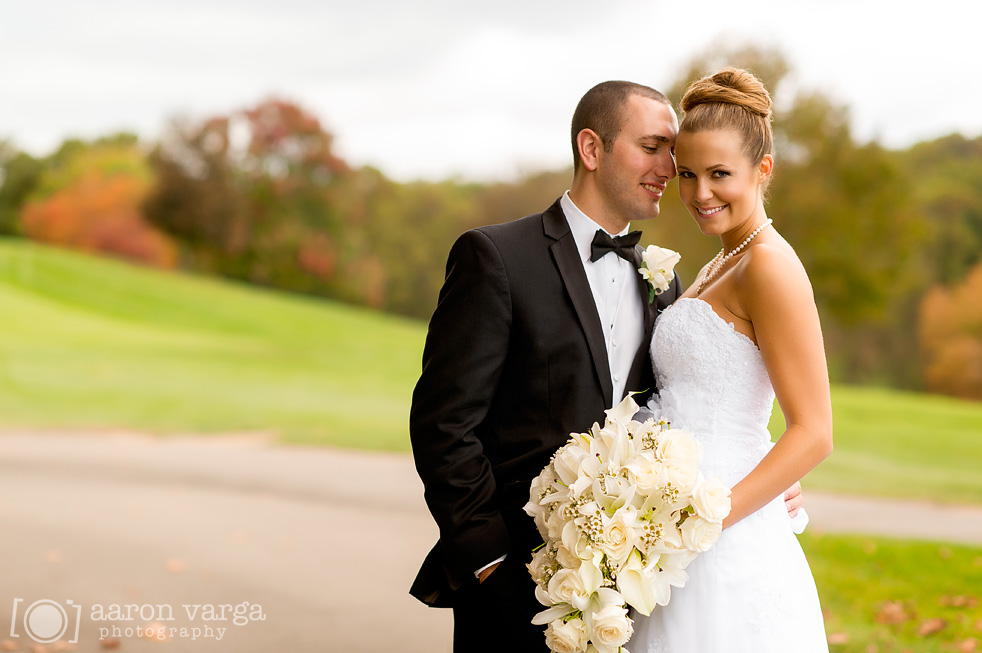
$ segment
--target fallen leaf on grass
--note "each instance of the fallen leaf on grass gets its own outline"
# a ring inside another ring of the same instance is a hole
[[[11,652],[20,650],[20,645],[12,640],[4,640],[0,645],[0,650]]]
[[[957,649],[959,653],[972,653],[976,651],[978,645],[978,641],[974,638],[968,638],[960,643]]]
[[[832,633],[827,636],[827,640],[828,644],[845,644],[849,643],[850,639],[848,633]]]
[[[902,601],[887,601],[882,605],[875,618],[878,623],[887,624],[899,624],[913,619],[914,615],[908,613],[905,609]]]
[[[941,631],[947,626],[947,621],[942,618],[936,618],[922,622],[918,630],[918,635],[921,637],[925,637]]]
[[[979,603],[978,598],[974,596],[957,595],[955,596],[943,596],[939,598],[939,604],[946,607],[967,608],[975,608]]]
[[[57,652],[76,651],[76,645],[66,641],[62,640],[58,640],[52,644],[52,651]]]
[[[876,644],[869,644],[866,649],[866,653],[879,653],[879,646]]]
[[[114,638],[108,638],[100,640],[100,646],[104,649],[116,649],[120,647],[121,643],[120,639]]]

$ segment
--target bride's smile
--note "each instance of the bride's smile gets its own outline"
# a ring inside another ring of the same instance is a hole
[[[763,200],[763,190],[770,175],[772,159],[769,155],[757,166],[745,154],[743,136],[733,128],[684,134],[677,144],[677,161],[680,197],[704,234],[721,236],[724,246],[732,246],[740,242],[765,219]]]

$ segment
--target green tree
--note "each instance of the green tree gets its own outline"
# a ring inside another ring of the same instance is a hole
[[[949,284],[962,280],[971,267],[982,261],[982,136],[969,140],[958,133],[932,141],[918,144],[901,154],[900,159],[910,178],[918,181],[907,190],[920,210],[929,232],[929,244],[924,253],[934,273],[929,280]]]
[[[28,154],[19,150],[8,142],[0,141],[0,234],[16,235],[21,233],[19,221],[20,210],[29,195],[33,192],[43,167],[41,162]]]

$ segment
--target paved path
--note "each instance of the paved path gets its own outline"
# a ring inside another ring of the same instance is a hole
[[[0,433],[0,536],[6,552],[0,586],[0,637],[31,651],[23,614],[38,600],[58,601],[73,620],[78,606],[80,632],[77,651],[102,651],[99,637],[117,635],[121,652],[301,651],[440,653],[450,649],[450,619],[447,611],[426,609],[406,594],[418,564],[437,535],[423,503],[421,486],[409,456],[279,446],[251,437],[159,438],[126,434],[52,434]],[[860,532],[982,544],[982,509],[805,493],[813,531]],[[164,643],[137,636],[153,620],[170,629]],[[233,608],[245,604],[251,616],[266,618],[235,625]],[[39,603],[32,616],[51,616],[53,606]],[[100,605],[110,618],[98,620]],[[113,604],[121,606],[116,614],[108,614]]]

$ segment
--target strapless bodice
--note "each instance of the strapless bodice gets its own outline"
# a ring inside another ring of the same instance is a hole
[[[724,321],[706,301],[694,298],[682,298],[666,309],[658,319],[651,345],[651,354],[658,381],[659,393],[648,406],[653,412],[676,427],[692,431],[705,447],[703,472],[733,485],[748,473],[770,449],[771,443],[767,427],[774,401],[774,394],[761,353],[753,341]]]

